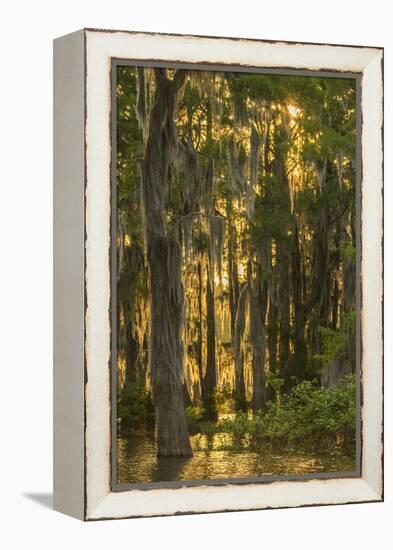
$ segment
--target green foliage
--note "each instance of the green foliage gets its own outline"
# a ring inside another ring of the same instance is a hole
[[[317,448],[330,444],[334,445],[339,439],[345,442],[353,442],[355,435],[356,413],[356,385],[354,376],[350,375],[344,379],[343,383],[328,389],[323,389],[314,381],[305,381],[295,386],[281,404],[269,402],[266,411],[261,411],[253,416],[242,412],[237,414],[234,419],[225,419],[216,427],[217,431],[231,433],[236,437],[247,437],[251,446],[259,446],[269,444],[278,445],[282,448],[294,446],[298,447]]]
[[[155,417],[154,413],[154,409],[150,393],[146,391],[143,381],[137,381],[132,384],[126,384],[119,393],[117,405],[117,415],[120,422],[121,430],[128,431],[138,431],[146,428],[150,429],[154,428]]]
[[[320,359],[326,363],[333,359],[338,357],[343,352],[347,337],[343,331],[335,331],[329,328],[324,327],[320,327],[321,345],[324,353],[315,355],[315,359]]]
[[[191,405],[186,408],[186,414],[187,422],[189,433],[193,434],[198,433],[202,430],[200,426],[202,422],[205,415],[205,410],[202,406],[198,405]]]
[[[216,433],[217,429],[217,425],[214,423],[210,421],[202,421],[204,422],[200,423],[198,427],[199,427],[198,432],[199,432],[207,436],[212,436]]]
[[[277,189],[276,179],[272,176],[266,176],[264,179],[266,191],[264,196],[257,196],[255,203],[255,220],[252,226],[252,235],[255,242],[259,242],[264,239],[273,238],[282,242],[288,241],[288,229],[292,223],[292,217],[288,201],[288,197]]]
[[[274,391],[278,391],[284,386],[285,382],[284,378],[278,376],[274,373],[271,371],[269,371],[266,378],[267,385],[271,387]]]
[[[232,392],[232,397],[234,401],[235,405],[235,409],[238,411],[247,411],[248,407],[248,404],[245,396],[243,392],[235,388]]]
[[[200,421],[204,418],[205,410],[202,406],[198,405],[191,405],[186,408],[186,412],[187,418],[192,419],[196,421]]]
[[[342,244],[341,249],[342,255],[344,259],[355,261],[356,257],[356,249],[354,245],[350,242],[349,242]]]
[[[348,348],[352,348],[354,346],[348,346],[348,341],[354,338],[356,322],[356,311],[351,311],[343,314],[342,323],[340,329],[336,331],[326,327],[320,327],[322,353],[315,356],[316,359],[322,360],[325,364],[329,364],[330,361],[346,353]]]
[[[227,406],[230,401],[232,400],[233,396],[233,392],[230,387],[227,385],[220,389],[216,390],[216,400],[217,406],[222,407],[223,407]]]

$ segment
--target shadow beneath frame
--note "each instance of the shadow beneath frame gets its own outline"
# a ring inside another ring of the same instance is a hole
[[[51,493],[23,493],[24,497],[34,501],[46,508],[48,508],[52,509],[53,507],[53,494]]]

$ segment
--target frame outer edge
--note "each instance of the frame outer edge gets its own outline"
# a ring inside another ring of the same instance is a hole
[[[54,353],[53,360],[53,489],[54,493],[53,506],[55,510],[80,519],[85,520],[84,399],[84,234],[85,132],[84,128],[85,108],[84,39],[86,33],[82,30],[54,40],[53,50],[54,60],[53,72],[54,162],[53,170],[54,190],[53,215],[54,219],[53,250],[54,257],[53,318],[54,325],[53,334]]]

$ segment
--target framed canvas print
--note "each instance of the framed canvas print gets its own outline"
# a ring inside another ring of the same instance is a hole
[[[54,261],[55,265],[54,362],[54,506],[60,511],[85,520],[381,501],[383,497],[383,257],[383,49],[369,47],[295,43],[83,29],[54,41]]]

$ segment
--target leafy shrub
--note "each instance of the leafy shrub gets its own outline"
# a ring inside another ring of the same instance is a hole
[[[200,432],[200,424],[202,421],[205,413],[205,409],[198,405],[191,405],[186,408],[186,415],[189,433],[194,434]]]
[[[127,384],[119,393],[117,405],[117,415],[120,422],[121,431],[136,431],[147,428],[151,429],[154,428],[155,419],[154,408],[150,393],[146,389],[142,382],[137,381],[133,384]]]
[[[350,344],[355,342],[356,320],[356,311],[351,311],[343,314],[342,326],[337,331],[324,327],[319,327],[321,339],[322,353],[314,357],[317,359],[321,359],[325,365],[329,365],[330,361],[342,355],[347,355],[350,360],[355,364],[355,346]]]
[[[220,389],[216,389],[215,395],[216,399],[216,403],[220,410],[225,410],[229,412],[231,409],[231,407],[233,399],[233,390],[227,385],[224,386],[224,387]]]
[[[356,407],[356,390],[355,379],[353,375],[349,375],[344,379],[342,384],[326,389],[320,387],[316,382],[304,381],[299,384],[285,397],[280,405],[274,402],[269,402],[265,411],[261,411],[253,416],[243,413],[238,413],[234,419],[226,419],[219,423],[216,430],[231,433],[237,437],[248,437],[251,445],[263,444],[268,442],[274,445],[286,446],[309,447],[321,447],[329,443],[333,444],[339,439],[345,442],[353,442],[355,435]]]

